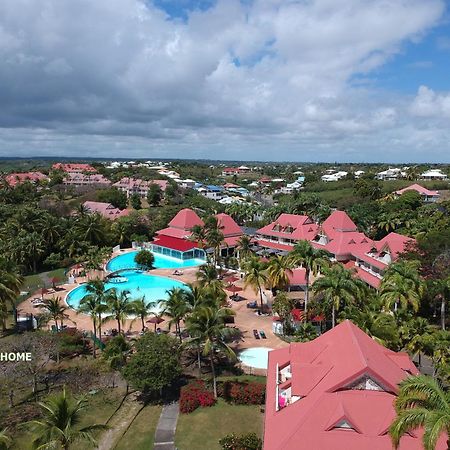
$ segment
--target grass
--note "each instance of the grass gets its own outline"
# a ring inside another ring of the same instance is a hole
[[[115,446],[114,450],[147,450],[153,448],[154,437],[156,428],[158,422],[162,407],[158,405],[147,405],[138,415],[132,423],[130,427]]]
[[[253,432],[262,437],[263,415],[260,410],[260,406],[248,405],[231,405],[220,399],[215,406],[208,408],[200,408],[190,414],[180,414],[177,427],[175,440],[177,448],[181,450],[220,450],[219,439],[230,433],[242,434]]]

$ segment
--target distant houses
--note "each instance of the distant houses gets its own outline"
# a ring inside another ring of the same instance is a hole
[[[106,188],[111,185],[111,181],[106,178],[102,175],[97,173],[93,173],[67,172],[63,180],[63,184],[67,186],[79,187],[83,187],[87,186],[92,187]]]
[[[344,178],[348,175],[348,172],[344,171],[331,171],[331,173],[327,173],[322,176],[321,179],[322,181],[327,182],[331,182],[338,181]]]
[[[128,198],[132,195],[136,194],[143,198],[147,197],[148,191],[151,185],[155,184],[159,186],[163,193],[166,189],[168,184],[168,180],[148,180],[150,181],[134,178],[129,177],[125,177],[113,184],[113,188],[114,187],[123,192],[125,192]]]
[[[424,202],[429,203],[436,202],[440,197],[440,195],[438,191],[425,188],[418,184],[414,184],[412,185],[402,189],[395,192],[395,195],[400,196],[404,193],[410,191],[414,191],[420,194]]]
[[[48,181],[50,177],[40,172],[36,171],[34,172],[10,173],[4,177],[5,181],[10,187],[14,187],[25,182],[29,182],[34,184],[43,181]]]
[[[432,169],[422,173],[420,176],[420,179],[425,180],[448,180],[448,176],[441,171],[443,170],[437,169]]]
[[[381,181],[390,181],[399,179],[403,178],[407,175],[405,171],[399,168],[390,168],[388,169],[377,173],[375,178]]]
[[[249,167],[245,166],[241,165],[243,166],[236,167],[232,167],[224,168],[222,171],[222,176],[226,177],[227,176],[240,175],[247,174],[252,171]]]
[[[89,164],[75,163],[56,163],[52,165],[52,169],[55,170],[60,170],[66,173],[76,174],[91,173],[96,173],[97,171],[94,167]]]
[[[129,215],[130,211],[128,210],[122,210],[113,206],[113,205],[109,203],[91,201],[87,201],[82,204],[88,214],[94,214],[96,213],[109,220],[114,220],[120,217],[124,216]]]

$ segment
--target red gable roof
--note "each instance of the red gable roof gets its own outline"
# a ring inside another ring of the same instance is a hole
[[[240,236],[244,234],[242,230],[232,217],[225,213],[221,213],[214,216],[217,218],[219,227],[221,228],[221,231],[225,237],[236,236]]]
[[[395,416],[393,404],[398,388],[398,383],[410,374],[419,373],[406,354],[394,352],[378,344],[350,321],[345,321],[309,343],[291,343],[289,347],[269,352],[265,421],[264,450],[361,450],[365,449],[392,450],[391,437],[385,432]],[[419,431],[402,438],[399,449],[404,450],[420,450],[422,446]],[[293,397],[299,399],[276,411],[277,388],[281,390],[290,386]],[[278,368],[290,365],[291,378],[278,385]],[[437,449],[445,449],[444,439],[440,439]]]
[[[185,208],[178,212],[174,218],[169,222],[169,227],[190,231],[195,225],[203,226],[204,222],[200,218],[194,211],[188,208]]]
[[[322,227],[323,231],[329,236],[333,236],[337,232],[354,232],[358,231],[356,225],[344,211],[337,210],[332,212],[328,218],[323,222]]]
[[[42,180],[46,180],[49,178],[41,172],[26,172],[24,173],[12,173],[5,176],[5,180],[9,186],[13,187],[19,184],[23,183],[27,181],[35,183]]]
[[[82,172],[97,172],[97,170],[89,164],[73,163],[56,163],[54,164],[53,164],[52,168],[56,170],[62,170],[65,172],[73,172],[77,171]]]
[[[393,260],[397,259],[399,254],[405,251],[407,245],[416,242],[413,238],[406,236],[393,232],[391,232],[381,240],[377,243],[376,247],[378,252],[382,252],[388,247],[390,251],[392,261]]]
[[[92,213],[97,213],[108,219],[114,220],[115,218],[126,216],[130,214],[130,210],[122,210],[118,208],[115,208],[112,204],[108,203],[91,201],[87,201],[83,203],[84,207]]]
[[[299,240],[312,240],[317,233],[318,227],[307,215],[286,214],[282,213],[275,221],[268,225],[256,231],[258,235],[281,237],[298,241]]]
[[[434,196],[439,196],[439,192],[437,191],[432,191],[418,184],[414,184],[410,186],[402,189],[395,192],[397,195],[401,195],[406,192],[412,190],[417,192],[422,195],[431,197]]]
[[[160,246],[183,252],[194,249],[194,248],[198,248],[198,244],[189,240],[181,239],[175,237],[165,236],[157,236],[153,243]]]

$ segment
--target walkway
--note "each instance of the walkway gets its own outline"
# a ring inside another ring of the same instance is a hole
[[[176,450],[175,443],[175,434],[179,411],[179,406],[178,402],[174,402],[163,407],[155,433],[154,450]]]

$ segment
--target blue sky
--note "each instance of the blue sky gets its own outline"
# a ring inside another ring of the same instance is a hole
[[[195,158],[261,160],[386,162],[450,162],[450,12],[447,0],[88,0],[80,8],[71,0],[1,0],[0,9],[0,156],[38,156],[47,155],[152,158]]]

